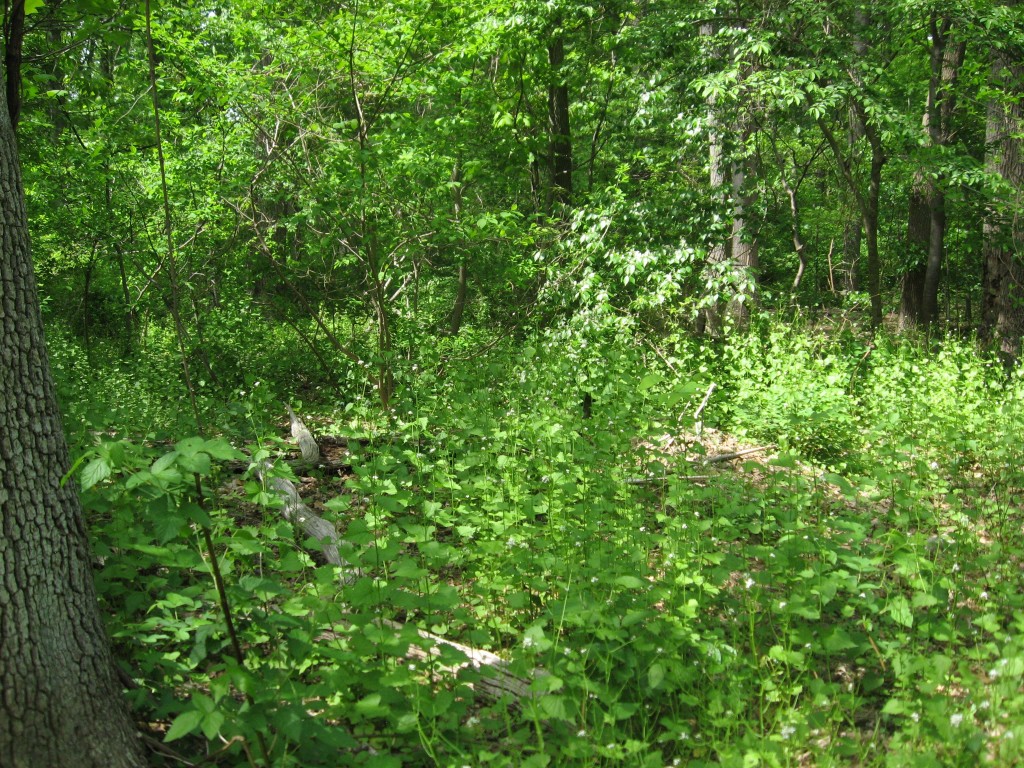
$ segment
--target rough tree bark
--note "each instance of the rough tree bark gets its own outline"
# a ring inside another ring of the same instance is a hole
[[[713,93],[706,99],[709,151],[709,178],[713,196],[729,212],[729,235],[715,242],[709,253],[707,263],[712,277],[727,272],[750,286],[730,286],[725,300],[712,303],[702,309],[698,322],[698,332],[717,336],[723,335],[727,316],[739,328],[749,321],[750,307],[748,302],[754,289],[753,275],[758,265],[758,244],[748,224],[748,214],[755,200],[749,180],[757,175],[757,158],[743,151],[742,156],[727,157],[725,144],[743,146],[753,132],[753,122],[748,114],[741,111],[726,115]],[[700,26],[700,35],[710,39],[718,33],[714,23],[706,22]],[[741,83],[753,65],[748,65],[741,74]]]
[[[994,200],[984,224],[984,273],[980,335],[983,341],[994,345],[1007,364],[1014,364],[1020,357],[1021,339],[1024,334],[1024,260],[1021,255],[1024,245],[1024,226],[1020,215],[1024,177],[1024,155],[1021,151],[1021,137],[1024,126],[1024,64],[1013,50],[994,46],[991,53],[990,80],[994,94],[989,100],[986,124],[986,171],[1004,181],[1002,199]],[[1018,5],[1016,0],[1006,5]]]
[[[117,768],[144,765],[138,738],[121,694],[94,592],[88,540],[74,484],[60,482],[69,460],[45,345],[30,253],[23,191],[15,137],[4,93],[0,107],[0,469],[0,692],[0,765],[11,768]]]
[[[899,326],[901,330],[917,325],[927,326],[938,319],[938,292],[940,275],[945,255],[946,201],[941,177],[932,178],[919,171],[915,177],[910,199],[908,222],[908,238],[911,249],[919,254],[918,261],[908,269],[903,281]],[[953,139],[952,119],[955,107],[955,87],[967,47],[963,41],[949,40],[953,21],[948,17],[940,18],[937,12],[932,11],[929,30],[931,43],[930,62],[931,73],[925,111],[922,122],[929,146],[936,147],[948,145]]]

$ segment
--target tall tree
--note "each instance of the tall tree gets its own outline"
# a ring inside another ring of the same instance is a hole
[[[565,61],[565,35],[562,25],[561,13],[554,18],[548,44],[548,58],[550,69],[550,78],[548,98],[548,113],[549,117],[551,193],[553,206],[568,205],[571,201],[573,188],[572,175],[573,167],[569,93],[564,69]]]
[[[70,463],[47,355],[31,258],[21,174],[12,119],[3,93],[0,103],[0,389],[0,526],[0,716],[0,765],[16,768],[117,768],[143,765],[138,738],[121,695],[94,591],[90,553],[79,500],[72,484],[61,481]]]
[[[1024,225],[1020,222],[1021,197],[1024,190],[1024,158],[1021,151],[1021,136],[1024,131],[1024,64],[1018,46],[1006,44],[992,46],[990,57],[990,83],[992,90],[986,117],[986,169],[993,177],[999,190],[984,224],[984,270],[981,335],[983,340],[996,344],[1000,353],[1009,364],[1019,359],[1024,326],[1024,263],[1020,254],[1024,243]],[[1005,10],[1015,12],[1021,8],[1018,0],[1003,4]]]
[[[912,249],[924,254],[924,259],[913,265],[904,276],[899,322],[901,329],[916,324],[926,325],[937,320],[939,278],[945,255],[946,215],[946,197],[940,170],[926,173],[922,168],[915,177],[909,200],[908,237]],[[927,147],[934,150],[947,146],[953,138],[952,118],[955,106],[954,89],[965,54],[966,44],[961,40],[951,39],[952,21],[950,17],[940,17],[937,11],[932,11],[929,22],[930,54],[930,77],[925,109],[922,123]]]

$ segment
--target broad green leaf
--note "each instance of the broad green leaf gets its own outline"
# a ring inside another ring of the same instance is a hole
[[[655,386],[664,379],[661,375],[654,373],[649,373],[641,381],[638,387],[640,391],[646,391]]]
[[[202,437],[191,437],[182,440],[175,444],[175,449],[184,456],[191,456],[204,449],[205,441]]]
[[[168,514],[157,517],[154,521],[154,532],[159,543],[165,544],[178,537],[182,530],[186,522],[185,518],[181,516]]]
[[[635,576],[629,575],[618,576],[614,581],[615,584],[625,587],[628,589],[638,589],[643,587],[649,583]]]
[[[105,458],[99,457],[89,462],[82,471],[81,480],[83,490],[87,490],[109,477],[111,473],[111,469]]]
[[[560,720],[570,720],[564,696],[546,695],[540,698],[540,707],[547,716],[553,719]]]
[[[833,653],[855,648],[859,647],[858,645],[847,631],[840,627],[834,627],[824,636],[823,643],[824,648]]]
[[[382,705],[382,696],[378,693],[374,693],[366,696],[354,705],[356,712],[369,717],[374,717],[384,715],[390,711],[388,705]]]
[[[232,460],[241,460],[246,458],[246,455],[241,451],[235,448],[224,438],[216,438],[204,441],[203,450],[210,455],[213,459],[225,461]]]
[[[894,621],[901,626],[909,628],[913,626],[913,616],[910,604],[906,597],[902,595],[897,595],[890,600],[887,610]]]
[[[211,460],[208,454],[200,452],[189,455],[181,454],[178,459],[178,464],[181,469],[187,472],[202,475],[208,475],[211,470]]]
[[[212,741],[218,736],[225,721],[225,716],[220,710],[215,710],[204,716],[201,725],[201,729],[204,735],[208,740]]]
[[[648,684],[651,689],[657,689],[663,681],[665,677],[665,667],[660,663],[655,661],[648,670]]]
[[[324,503],[325,507],[333,512],[340,513],[347,511],[350,507],[350,498],[346,496],[337,496]]]
[[[166,743],[183,737],[193,732],[200,724],[204,718],[203,713],[193,709],[180,714],[172,723],[164,739]]]
[[[150,470],[154,475],[159,474],[172,466],[179,455],[178,451],[172,451],[162,456],[154,462],[150,469]]]

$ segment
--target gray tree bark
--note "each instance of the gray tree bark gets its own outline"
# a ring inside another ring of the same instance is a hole
[[[758,265],[758,244],[748,224],[748,214],[755,200],[747,178],[757,176],[756,159],[750,156],[726,157],[726,138],[733,138],[735,143],[741,144],[747,140],[753,131],[750,114],[736,113],[723,115],[713,94],[707,100],[707,119],[709,150],[709,178],[713,197],[729,211],[730,233],[713,244],[708,255],[707,265],[711,274],[720,277],[726,270],[753,287],[753,275]],[[748,322],[750,315],[749,301],[753,296],[730,287],[728,295],[705,306],[698,317],[698,332],[717,337],[725,333],[727,316],[737,328],[742,327]],[[714,24],[705,21],[700,28],[700,36],[713,38],[717,31]]]
[[[139,740],[120,691],[94,591],[88,540],[74,483],[60,483],[70,464],[46,350],[30,252],[23,190],[16,142],[5,95],[0,95],[0,512],[0,748],[0,764],[6,768],[125,768],[144,765]]]
[[[994,200],[984,224],[984,273],[980,336],[982,340],[993,344],[1007,363],[1011,364],[1019,360],[1024,329],[1024,260],[1021,255],[1024,250],[1024,227],[1020,215],[1024,178],[1024,155],[1021,150],[1021,134],[1024,130],[1024,63],[1008,49],[992,47],[990,82],[996,95],[990,98],[987,111],[985,169],[1005,181],[1003,198]],[[1005,4],[1017,6],[1017,0]]]

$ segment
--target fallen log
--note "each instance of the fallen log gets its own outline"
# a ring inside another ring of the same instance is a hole
[[[527,679],[509,672],[508,662],[492,652],[471,647],[417,628],[417,633],[421,638],[429,640],[435,645],[428,650],[415,646],[410,646],[407,656],[427,660],[440,655],[442,650],[437,646],[445,646],[458,650],[466,656],[466,661],[441,667],[440,671],[453,675],[466,668],[474,668],[481,672],[481,679],[476,682],[467,684],[478,693],[491,700],[496,700],[506,695],[510,695],[516,700],[533,698],[534,694],[530,687],[531,680],[543,673],[535,669]],[[403,624],[385,619],[383,625],[398,630],[404,629]]]
[[[514,674],[508,668],[508,662],[492,652],[475,648],[440,636],[415,627],[418,636],[433,643],[428,650],[412,644],[406,653],[412,659],[429,660],[441,655],[441,645],[460,651],[466,657],[466,661],[440,666],[437,671],[454,676],[463,669],[472,668],[480,672],[480,679],[467,685],[485,698],[496,700],[508,694],[517,700],[534,697],[530,684],[542,671],[535,670],[525,677]],[[282,515],[288,520],[300,526],[306,534],[320,542],[326,561],[341,568],[340,582],[347,587],[353,584],[364,574],[340,555],[347,545],[340,540],[335,526],[314,513],[303,502],[293,483],[287,479],[273,476],[271,463],[264,461],[255,470],[263,482],[280,496],[283,502]],[[292,409],[288,408],[293,438],[316,442],[308,429]],[[301,448],[304,459],[314,463],[319,460],[319,449]],[[400,631],[405,625],[391,620],[382,620],[381,625]]]
[[[720,454],[706,458],[701,462],[705,465],[726,462],[749,455],[760,452],[771,450],[777,447],[773,444],[769,444],[762,446],[754,447],[730,453]]]
[[[643,477],[627,478],[624,482],[628,485],[643,485],[665,481],[669,479],[675,479],[696,482],[710,481],[711,475],[686,475],[675,473],[657,475],[648,475]],[[688,462],[704,466],[731,461],[745,456],[775,448],[773,444],[755,447],[734,452],[714,455],[697,462]]]
[[[320,461],[320,449],[311,432],[290,406],[286,406],[290,419],[290,425],[291,435],[299,447],[302,459],[310,465],[317,465]]]
[[[362,574],[360,570],[342,558],[340,552],[346,545],[341,543],[335,526],[316,514],[305,505],[293,483],[285,478],[273,476],[272,463],[263,460],[256,468],[258,478],[283,500],[282,516],[290,522],[297,525],[310,537],[319,542],[326,560],[341,569],[340,580],[344,585],[352,585]]]

